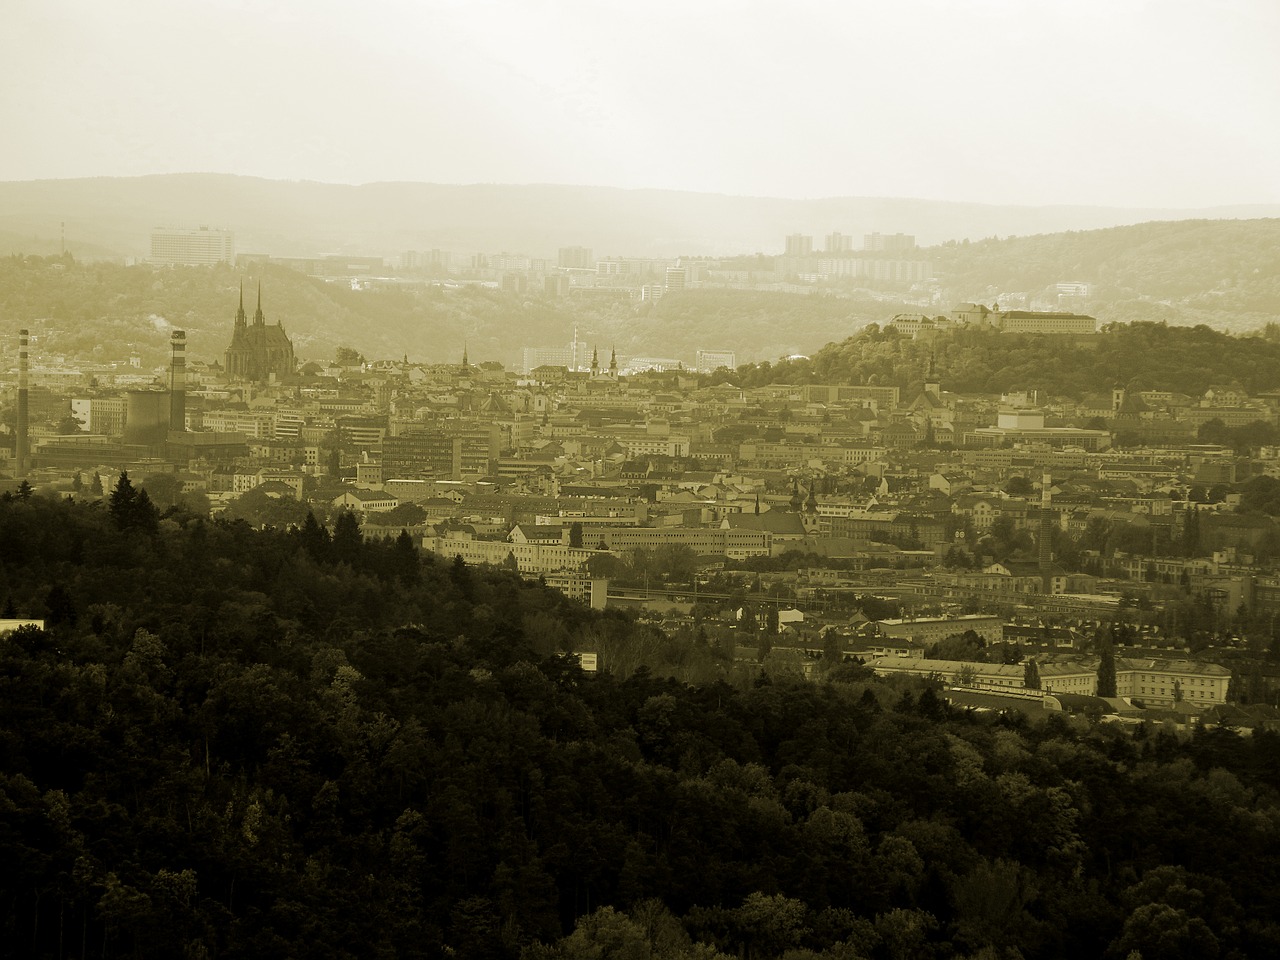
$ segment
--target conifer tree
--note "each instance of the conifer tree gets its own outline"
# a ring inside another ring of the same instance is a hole
[[[127,471],[122,471],[112,492],[109,499],[109,513],[119,529],[127,529],[130,525],[138,495],[129,478]]]
[[[314,562],[319,562],[327,559],[330,542],[329,534],[326,528],[318,523],[313,512],[309,510],[298,534],[303,548]]]
[[[1026,689],[1037,690],[1041,689],[1041,681],[1037,662],[1034,658],[1030,658],[1024,666],[1024,686]]]
[[[1115,697],[1117,688],[1116,668],[1111,628],[1107,626],[1100,631],[1098,646],[1099,657],[1097,695],[1108,698]]]
[[[109,513],[120,530],[137,529],[147,533],[155,533],[158,528],[158,512],[146,491],[134,489],[126,471],[122,471],[109,500]]]
[[[351,510],[343,510],[338,515],[334,523],[332,550],[334,558],[338,563],[347,563],[355,567],[359,561],[363,540],[358,519]]]
[[[393,549],[395,576],[402,582],[408,584],[415,584],[420,581],[421,575],[418,551],[412,537],[407,530],[402,529],[400,533],[394,542]]]

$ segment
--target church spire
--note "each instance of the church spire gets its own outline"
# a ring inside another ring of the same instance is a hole
[[[593,351],[591,365],[591,374],[593,377],[599,374],[599,367],[598,350],[593,345]]]
[[[254,325],[259,326],[264,324],[264,317],[262,309],[261,298],[262,289],[261,284],[261,280],[258,281],[257,306],[253,319]]]
[[[467,346],[465,339],[464,341],[464,348],[461,365],[464,371],[469,369],[469,364]]]
[[[246,316],[243,301],[243,279],[240,283],[239,300],[239,306],[235,316],[235,325],[238,327],[244,327],[246,320]]]
[[[617,370],[616,347],[611,347],[611,355],[609,367],[610,375],[617,377]]]

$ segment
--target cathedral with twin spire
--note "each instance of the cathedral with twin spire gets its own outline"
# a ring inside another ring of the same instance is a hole
[[[232,341],[225,354],[225,367],[229,379],[261,383],[284,380],[295,373],[295,359],[293,347],[281,324],[267,325],[262,309],[261,286],[259,282],[257,307],[251,323],[247,322],[243,301],[243,284],[241,284],[239,307],[236,314]]]

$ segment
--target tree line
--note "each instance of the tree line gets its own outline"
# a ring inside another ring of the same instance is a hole
[[[767,670],[721,682],[685,684],[668,654],[699,656],[699,638],[678,641],[614,612],[594,613],[510,572],[423,555],[410,540],[366,541],[352,521],[263,530],[150,507],[120,490],[106,503],[9,496],[0,501],[0,600],[17,615],[47,621],[0,638],[0,956],[640,957],[877,958],[954,957],[1237,957],[1280,953],[1280,887],[1271,882],[1280,812],[1280,735],[1142,730],[1135,736],[1081,722],[970,714],[948,706],[928,682],[874,679],[858,664],[831,664],[816,681]],[[572,650],[655,651],[626,673],[584,674]]]

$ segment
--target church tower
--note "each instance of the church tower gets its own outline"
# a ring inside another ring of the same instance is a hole
[[[618,371],[616,355],[616,348],[611,348],[611,357],[609,367],[609,371],[610,375],[616,378]]]
[[[816,494],[816,481],[811,479],[802,521],[805,531],[807,535],[816,535],[820,527]]]
[[[238,308],[235,315],[232,340],[225,354],[225,368],[227,377],[232,380],[260,383],[279,381],[294,374],[296,362],[292,344],[280,323],[267,325],[262,308],[262,289],[259,281],[257,304],[252,324],[247,323],[243,300],[243,282],[241,282]]]

